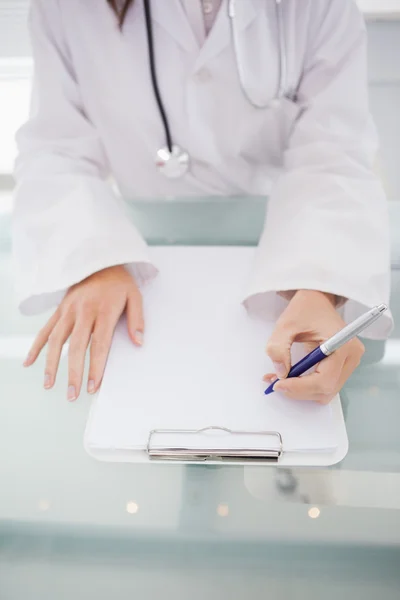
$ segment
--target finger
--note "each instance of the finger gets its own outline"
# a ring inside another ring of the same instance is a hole
[[[263,381],[267,382],[265,383],[270,383],[273,381],[278,379],[277,375],[274,373],[269,373],[263,376]]]
[[[355,362],[348,359],[346,359],[341,372],[337,385],[335,392],[332,396],[332,398],[338,393],[339,393],[342,388],[346,382],[352,374],[358,365],[358,363],[353,363]]]
[[[291,359],[290,350],[296,334],[294,329],[290,327],[287,323],[279,323],[279,320],[268,342],[266,350],[268,356],[271,358],[276,375],[280,378],[285,378],[290,369],[291,363]]]
[[[141,347],[143,344],[144,322],[143,313],[142,297],[138,289],[128,297],[126,309],[128,332],[134,344]]]
[[[283,381],[278,381],[274,387],[274,391],[283,393],[287,398],[302,400],[310,400],[325,404],[329,402],[334,396],[339,388],[341,376],[347,356],[346,352],[337,351],[319,364],[315,372],[301,377],[288,378]]]
[[[66,316],[61,318],[48,337],[48,345],[46,357],[44,388],[49,389],[54,385],[61,355],[62,349],[64,344],[70,335],[72,330],[73,324],[72,316]]]
[[[86,351],[88,347],[94,324],[94,315],[92,316],[81,316],[77,319],[72,332],[69,349],[68,382],[68,390],[67,397],[68,401],[75,401],[79,396],[81,388],[85,362]]]
[[[100,318],[95,324],[92,336],[90,351],[90,363],[88,381],[88,392],[91,394],[95,393],[99,387],[102,379],[115,327],[119,317],[119,315],[111,319]]]
[[[60,318],[60,314],[58,309],[52,316],[46,324],[39,332],[33,343],[23,364],[26,367],[31,366],[35,362],[44,346],[45,346],[52,331],[55,326]]]
[[[365,351],[363,344],[357,339],[346,345],[348,352],[339,380],[338,387],[338,392],[339,392],[347,380],[359,365],[362,357]]]
[[[342,358],[342,362],[338,380],[333,390],[326,396],[325,401],[322,399],[323,404],[329,402],[341,389],[347,380],[359,364],[365,349],[362,343],[357,338],[346,344],[343,348],[338,351],[331,357],[337,359],[339,365]],[[317,365],[316,372],[320,373],[328,379],[334,377],[330,374],[333,367],[333,361],[327,359],[322,361]]]

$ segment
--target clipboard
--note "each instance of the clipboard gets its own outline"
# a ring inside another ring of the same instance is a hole
[[[121,320],[116,330],[101,390],[94,400],[85,431],[84,446],[89,455],[99,460],[122,462],[192,463],[300,466],[329,466],[342,460],[348,452],[348,440],[339,395],[328,406],[323,407],[310,402],[290,401],[274,394],[267,398],[263,394],[262,375],[271,369],[264,351],[273,323],[265,323],[248,315],[241,303],[245,281],[253,260],[254,248],[151,248],[160,269],[159,276],[144,293],[146,328],[145,345],[142,349],[135,348],[129,339],[125,319]],[[213,343],[209,344],[204,329],[206,324],[213,328]],[[301,345],[295,345],[293,360],[297,360],[303,351]],[[206,377],[198,378],[197,364]],[[157,373],[161,381],[155,380],[152,373]]]
[[[142,463],[205,464],[259,465],[272,465],[286,467],[323,467],[332,466],[342,461],[348,453],[349,443],[339,394],[330,402],[337,435],[338,444],[336,449],[330,452],[285,452],[284,441],[279,432],[256,431],[246,432],[261,437],[267,442],[271,434],[279,440],[278,447],[266,443],[264,447],[259,449],[243,448],[239,451],[228,447],[224,449],[212,447],[198,449],[183,447],[178,445],[158,447],[154,445],[155,434],[166,431],[179,437],[181,433],[187,433],[187,430],[150,430],[147,446],[140,450],[94,447],[90,440],[90,421],[96,409],[95,403],[92,407],[84,437],[84,447],[87,453],[94,459],[107,462]],[[204,429],[211,430],[220,429],[233,435],[239,433],[220,426],[210,426]],[[189,430],[194,434],[203,430]]]

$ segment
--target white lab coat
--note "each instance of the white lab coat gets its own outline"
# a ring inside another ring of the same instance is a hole
[[[150,82],[142,0],[136,0],[121,34],[106,0],[33,0],[30,19],[35,67],[35,83],[31,118],[18,133],[19,156],[15,170],[17,183],[14,218],[14,242],[20,310],[31,314],[58,304],[68,287],[96,271],[115,264],[129,264],[141,284],[157,273],[141,235],[125,214],[124,202],[114,194],[108,175],[113,175],[123,196],[128,198],[219,195],[270,194],[267,218],[244,299],[248,308],[275,318],[286,304],[275,292],[310,287],[348,298],[344,315],[348,321],[373,305],[389,300],[389,244],[387,203],[380,183],[373,171],[377,140],[368,109],[366,63],[366,33],[362,17],[352,0],[283,0],[284,29],[287,63],[286,97],[265,109],[257,109],[247,102],[240,87],[231,34],[226,0],[204,45],[200,48],[179,0],[152,0],[152,7],[158,79],[174,141],[191,153],[191,171],[181,179],[168,180],[154,168],[155,153],[166,141]],[[246,87],[257,102],[264,102],[276,95],[280,61],[275,0],[237,0],[238,51],[243,65]],[[370,337],[385,337],[392,327],[390,314],[369,328]]]

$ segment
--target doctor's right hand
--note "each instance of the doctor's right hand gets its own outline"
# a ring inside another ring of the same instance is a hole
[[[96,392],[100,385],[103,375],[115,327],[122,313],[126,310],[129,335],[135,345],[142,346],[144,325],[141,293],[134,279],[123,266],[112,266],[96,273],[70,288],[57,310],[37,336],[23,366],[31,366],[47,343],[47,352],[44,385],[46,389],[53,388],[64,343],[70,338],[68,358],[68,401],[75,401],[81,391],[86,351],[90,342],[90,364],[87,390],[90,394]]]

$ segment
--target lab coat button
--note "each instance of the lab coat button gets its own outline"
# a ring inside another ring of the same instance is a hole
[[[205,68],[201,68],[195,75],[195,79],[198,81],[203,83],[208,81],[212,78],[211,74],[209,70]]]

